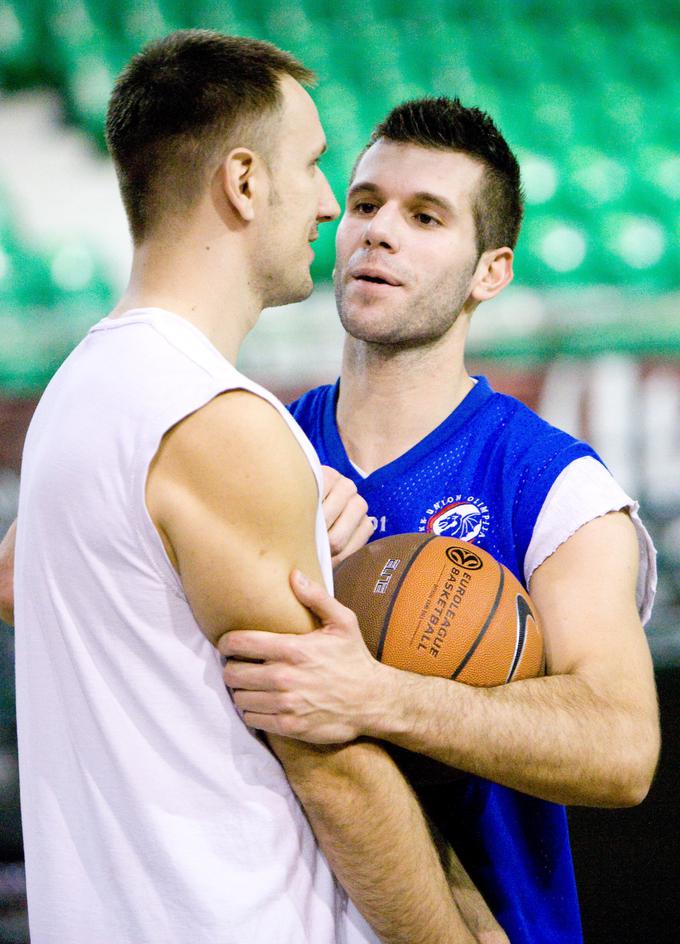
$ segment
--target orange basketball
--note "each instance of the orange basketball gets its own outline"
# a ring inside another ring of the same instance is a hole
[[[488,553],[465,542],[434,535],[406,533],[377,540],[347,558],[335,570],[335,596],[356,612],[367,647],[377,659],[394,667],[426,675],[440,676],[476,686],[492,686],[544,674],[544,654],[541,630],[531,600],[515,576]],[[389,744],[390,752],[416,790],[426,785],[449,784],[464,774],[431,758]]]
[[[335,568],[335,597],[356,612],[368,648],[377,659],[394,667],[422,674],[439,676],[476,686],[495,686],[544,674],[543,636],[531,599],[513,574],[486,552],[465,542],[429,534],[401,534],[377,540],[361,549]]]

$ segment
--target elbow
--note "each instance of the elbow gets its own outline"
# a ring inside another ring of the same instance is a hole
[[[647,796],[653,780],[653,773],[649,776],[640,775],[635,778],[631,777],[626,779],[620,778],[609,784],[608,788],[599,805],[606,808],[627,808],[634,807],[642,803]]]
[[[660,738],[657,726],[651,737],[648,731],[645,744],[640,741],[633,747],[629,747],[620,764],[612,766],[606,783],[605,794],[602,798],[602,806],[613,808],[624,808],[637,806],[645,800],[653,782],[658,762],[660,750]]]
[[[659,754],[658,749],[652,757],[644,757],[635,765],[627,781],[625,790],[621,790],[618,805],[622,807],[631,807],[639,805],[646,799],[653,782],[657,767]]]

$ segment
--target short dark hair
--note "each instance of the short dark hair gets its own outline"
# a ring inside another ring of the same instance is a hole
[[[438,97],[428,97],[407,101],[394,108],[381,123],[376,126],[363,153],[380,139],[438,149],[458,151],[480,161],[484,166],[484,174],[473,204],[478,253],[504,246],[515,247],[522,219],[524,202],[517,159],[489,115],[477,108],[463,106],[458,98]]]
[[[275,115],[282,101],[279,79],[286,74],[304,84],[310,84],[315,76],[294,57],[267,42],[205,30],[181,30],[149,43],[131,59],[117,80],[110,99],[106,122],[106,141],[118,174],[121,192],[134,241],[140,242],[169,206],[183,211],[191,206],[226,153],[235,130],[244,133],[243,145],[267,147],[257,120]],[[161,178],[167,178],[167,186],[161,187]]]

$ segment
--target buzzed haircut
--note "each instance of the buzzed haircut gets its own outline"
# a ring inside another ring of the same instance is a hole
[[[230,149],[238,144],[256,149],[265,160],[274,129],[273,120],[283,101],[279,81],[285,74],[308,86],[315,76],[294,57],[267,42],[205,30],[181,30],[149,43],[132,58],[116,81],[110,100],[106,120],[106,141],[115,166],[133,240],[139,244],[168,209],[179,213],[190,208]]]
[[[424,147],[461,152],[481,162],[485,168],[473,205],[478,254],[504,246],[515,248],[522,219],[524,202],[518,161],[500,132],[489,115],[477,108],[463,106],[458,98],[438,97],[428,97],[407,101],[394,108],[374,130],[366,150],[381,139]]]

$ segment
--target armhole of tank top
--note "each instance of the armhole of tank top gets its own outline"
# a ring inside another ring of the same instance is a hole
[[[254,383],[252,387],[243,383],[232,386],[222,386],[202,396],[200,400],[180,414],[169,412],[167,416],[159,415],[154,434],[145,445],[145,460],[139,464],[136,480],[133,484],[134,506],[134,525],[146,558],[164,584],[179,598],[186,601],[186,596],[178,574],[169,558],[161,537],[150,515],[146,501],[146,487],[150,465],[160,446],[162,439],[171,428],[222,394],[237,390],[243,390],[268,402],[282,417],[309,463],[315,480],[320,502],[323,495],[323,483],[319,463],[315,464],[312,458],[316,456],[310,443],[307,449],[305,443],[307,439],[299,425],[281,403],[278,407],[275,396]],[[296,428],[300,431],[302,438],[294,433]]]

